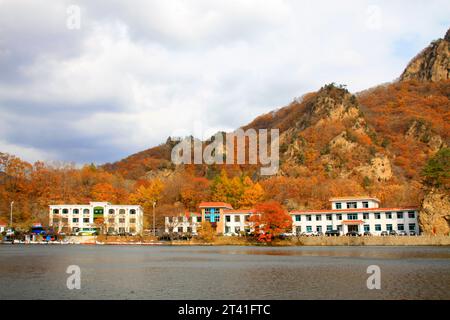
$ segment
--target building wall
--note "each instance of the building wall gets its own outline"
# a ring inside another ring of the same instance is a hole
[[[104,232],[112,232],[121,233],[123,232],[135,234],[141,234],[143,231],[143,211],[140,206],[132,205],[113,205],[109,203],[101,202],[92,202],[88,205],[51,205],[49,213],[49,225],[54,227],[55,229],[59,227],[61,221],[62,225],[70,232],[79,229],[84,228],[97,227],[94,222],[94,208],[103,208]],[[54,212],[58,209],[58,213]],[[133,215],[133,209],[135,213]]]
[[[352,220],[360,220],[364,223],[358,224],[358,232],[362,234],[366,231],[370,231],[373,235],[380,235],[382,231],[388,231],[388,225],[391,225],[393,231],[400,231],[399,226],[403,225],[403,231],[407,232],[412,231],[419,233],[418,216],[418,210],[404,209],[399,208],[398,210],[385,210],[365,212],[362,210],[358,212],[344,212],[334,211],[315,213],[306,213],[292,212],[291,214],[293,221],[293,233],[297,234],[312,231],[320,231],[324,233],[328,230],[339,230],[340,227],[343,234],[348,233],[348,226],[342,222]],[[404,216],[399,219],[399,212]],[[327,216],[331,216],[331,220],[327,220]],[[363,227],[368,225],[368,230]],[[356,215],[356,219],[350,215]],[[415,217],[410,217],[411,213]],[[381,228],[378,230],[377,225]],[[311,220],[307,219],[311,216]],[[388,217],[390,213],[391,218]],[[320,216],[319,220],[316,218]],[[342,217],[340,220],[339,215]],[[298,220],[300,216],[300,222]]]
[[[378,208],[380,203],[373,199],[352,199],[344,200],[346,199],[341,199],[339,200],[331,200],[332,206],[332,210],[350,209],[355,208],[361,209],[366,208]],[[356,207],[353,206],[356,204]]]
[[[165,217],[165,233],[191,233],[195,235],[197,234],[199,226],[201,222],[201,216],[188,216],[190,217],[182,216],[177,216],[179,217],[173,216],[175,217]]]

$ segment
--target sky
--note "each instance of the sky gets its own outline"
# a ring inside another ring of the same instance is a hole
[[[259,115],[281,107],[308,92],[315,91],[325,84],[333,82],[346,85],[354,93],[396,79],[410,60],[433,40],[443,37],[450,24],[450,1],[405,1],[347,0],[340,1],[258,0],[59,0],[0,0],[0,152],[13,154],[31,162],[38,160],[101,164],[115,161],[164,142],[169,137],[191,135],[204,139],[218,131],[231,131],[248,123]]]

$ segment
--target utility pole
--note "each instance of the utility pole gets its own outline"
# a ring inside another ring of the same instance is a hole
[[[154,238],[156,236],[155,221],[155,213],[156,201],[154,201],[153,204],[153,234]]]
[[[14,201],[11,201],[10,206],[10,226],[12,230],[13,222],[13,209]]]

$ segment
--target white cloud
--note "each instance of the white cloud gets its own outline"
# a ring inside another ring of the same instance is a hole
[[[37,4],[33,1],[11,1],[0,1],[0,66],[4,71],[0,78],[0,109],[5,129],[0,150],[35,159],[42,157],[83,162],[101,162],[117,160],[126,155],[163,142],[170,135],[195,131],[196,123],[201,123],[204,131],[229,130],[245,124],[258,115],[288,103],[294,98],[330,82],[346,83],[350,90],[356,91],[395,79],[415,53],[435,38],[443,36],[449,24],[450,4],[446,1],[430,1],[426,4],[418,1],[346,1],[337,3],[330,1],[249,0],[245,1],[174,0],[136,1],[78,1],[82,11],[80,31],[68,30],[65,23],[67,6],[74,3],[66,1]]]

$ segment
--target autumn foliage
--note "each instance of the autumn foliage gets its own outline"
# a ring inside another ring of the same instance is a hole
[[[290,216],[287,212],[279,203],[273,201],[259,204],[255,207],[257,213],[250,218],[250,222],[253,223],[254,231],[256,237],[258,241],[263,242],[270,242],[276,237],[283,233],[290,232],[292,231],[292,220]]]

